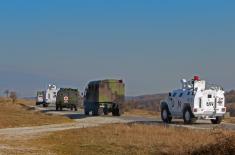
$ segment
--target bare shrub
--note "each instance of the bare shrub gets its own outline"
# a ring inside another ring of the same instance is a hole
[[[10,96],[9,96],[12,100],[13,103],[15,103],[17,99],[17,95],[16,92],[12,91],[10,92]]]

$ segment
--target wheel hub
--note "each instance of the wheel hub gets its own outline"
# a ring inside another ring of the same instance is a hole
[[[190,119],[190,115],[189,111],[186,111],[185,116],[185,118],[188,122]]]
[[[164,108],[163,113],[163,118],[166,119],[167,119],[167,112]]]

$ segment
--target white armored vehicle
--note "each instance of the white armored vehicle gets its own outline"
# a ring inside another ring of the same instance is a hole
[[[214,124],[220,124],[226,111],[225,102],[224,91],[221,87],[214,85],[206,85],[206,81],[202,80],[196,75],[193,80],[188,81],[184,79],[181,80],[182,84],[182,88],[180,89],[174,90],[170,92],[168,97],[163,101],[161,101],[161,115],[163,122],[167,123],[171,123],[172,118],[183,118],[185,124],[190,124],[194,122],[198,119],[209,119]]]
[[[46,107],[50,104],[55,104],[56,102],[57,92],[58,94],[59,88],[56,87],[56,85],[53,85],[49,84],[48,88],[44,91],[38,91],[37,94],[36,101],[36,105],[40,105],[41,104],[45,107]]]

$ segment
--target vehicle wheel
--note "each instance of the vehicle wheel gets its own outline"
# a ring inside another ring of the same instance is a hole
[[[116,109],[116,116],[120,116],[120,112],[118,106]]]
[[[73,107],[71,105],[70,110],[73,111]]]
[[[194,118],[190,107],[186,107],[183,112],[183,117],[185,125],[186,124],[192,124],[194,122],[195,118]]]
[[[85,109],[84,112],[86,116],[89,116],[89,111]]]
[[[163,122],[166,123],[171,123],[172,118],[170,114],[169,110],[167,106],[164,106],[161,110],[161,117]]]
[[[112,116],[120,116],[119,107],[119,105],[115,103],[112,105]]]
[[[74,106],[75,111],[78,111],[77,106]]]
[[[112,116],[120,116],[119,109],[118,108],[114,108],[113,110],[112,108]]]
[[[116,116],[117,115],[116,108],[113,108],[112,111],[112,116]]]
[[[108,115],[108,108],[105,106],[103,109],[103,111],[104,115]]]
[[[221,116],[217,116],[216,119],[213,119],[211,120],[212,124],[220,124],[221,123],[223,118]]]

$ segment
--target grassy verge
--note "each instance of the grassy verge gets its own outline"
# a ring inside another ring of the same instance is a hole
[[[43,137],[34,139],[23,145],[36,147],[40,144],[40,149],[61,155],[70,154],[92,154],[100,155],[107,154],[113,155],[126,154],[141,154],[199,154],[235,154],[235,134],[232,132],[216,130],[211,131],[205,130],[193,130],[182,128],[175,128],[160,126],[156,126],[136,124],[132,125],[124,124],[116,124],[114,125],[110,125],[92,128],[76,129],[57,132],[43,136]]]
[[[235,117],[228,117],[230,118],[226,118],[225,117],[224,122],[228,123],[232,123],[235,124]]]
[[[146,110],[138,109],[134,109],[130,110],[124,113],[126,114],[123,115],[132,116],[137,116],[152,117],[160,117],[160,113],[159,112],[155,112]]]
[[[28,110],[21,106],[20,103],[23,103],[30,104],[26,102],[31,102],[33,101],[23,100],[16,101],[18,102],[14,104],[9,100],[4,98],[0,98],[0,128],[7,128],[18,127],[33,126],[51,124],[64,123],[69,122],[73,122],[70,119],[62,116],[51,116],[44,114],[40,112],[36,112],[31,110]]]

